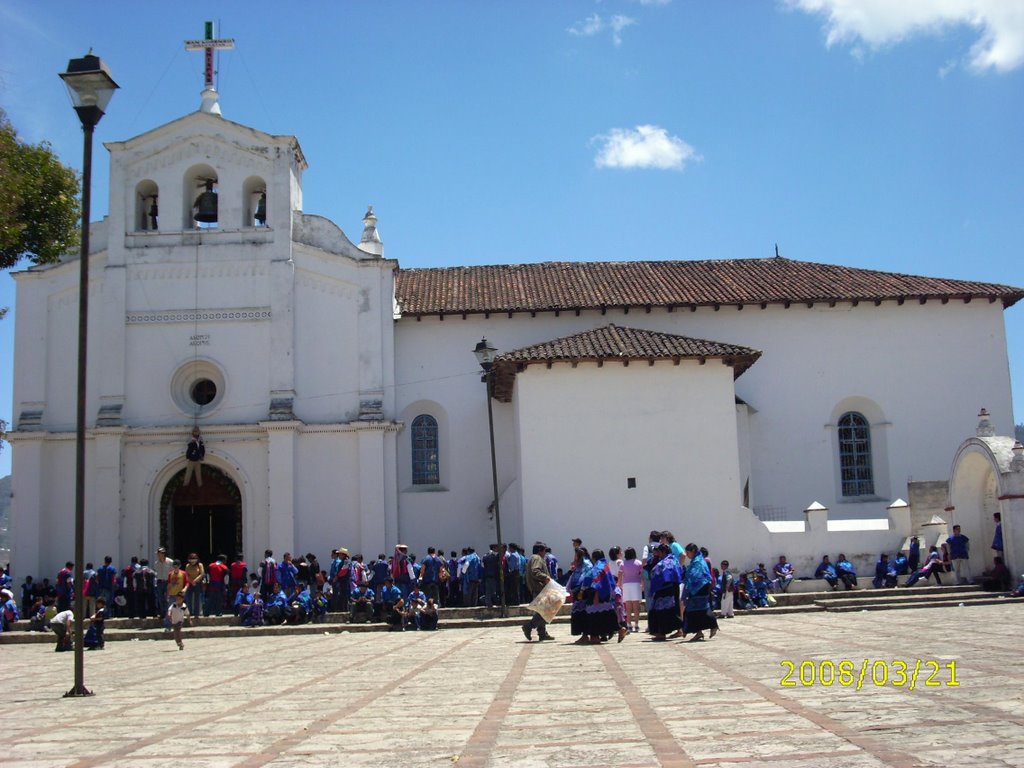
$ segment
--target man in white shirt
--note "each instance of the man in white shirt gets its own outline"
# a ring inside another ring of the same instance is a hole
[[[57,639],[55,651],[60,652],[72,650],[71,635],[71,628],[74,621],[74,615],[72,610],[69,609],[56,613],[50,621],[50,628],[55,634]]]

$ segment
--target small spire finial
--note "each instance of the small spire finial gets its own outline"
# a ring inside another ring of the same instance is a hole
[[[778,242],[775,245],[775,257],[778,258],[780,257]]]
[[[373,211],[372,205],[369,205],[363,219],[364,228],[359,246],[360,250],[378,256],[383,256],[383,244],[381,239],[377,230],[377,218]]]

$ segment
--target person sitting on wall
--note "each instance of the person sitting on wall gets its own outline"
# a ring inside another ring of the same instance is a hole
[[[755,609],[757,607],[752,598],[752,594],[754,590],[752,578],[750,573],[743,573],[741,576],[737,585],[736,600],[736,608],[743,610]]]
[[[385,584],[381,591],[382,614],[391,631],[402,631],[404,601],[401,595],[401,590],[395,586],[393,577],[389,575],[385,580]]]
[[[303,624],[307,622],[312,614],[312,598],[307,586],[299,582],[293,587],[292,592],[289,596],[288,601],[287,623],[295,625]]]
[[[287,617],[288,605],[287,598],[279,583],[274,583],[273,590],[265,602],[264,620],[267,625],[276,625],[284,623]]]
[[[422,609],[427,605],[427,596],[418,586],[414,586],[405,603],[404,619],[406,628],[420,630],[420,616]]]
[[[897,574],[893,563],[890,562],[886,553],[881,553],[880,558],[877,562],[875,568],[875,576],[872,582],[875,588],[891,588],[897,586]]]
[[[910,574],[909,563],[906,555],[902,552],[897,552],[893,561],[892,567],[897,576]]]
[[[828,583],[832,590],[835,590],[838,584],[838,576],[835,566],[831,563],[828,555],[823,555],[822,561],[819,564],[815,572],[815,578],[823,579]]]
[[[857,575],[854,567],[844,554],[840,553],[836,565],[836,570],[840,579],[844,584],[845,590],[850,590],[857,587]]]
[[[428,598],[426,604],[421,611],[419,615],[419,629],[422,631],[433,631],[437,629],[438,623],[438,618],[437,607],[432,597]]]
[[[775,591],[787,592],[787,591],[795,576],[793,565],[788,562],[785,555],[781,555],[777,564],[773,567],[774,578],[772,585]]]
[[[194,427],[192,431],[191,436],[186,448],[186,457],[187,465],[182,485],[188,486],[194,473],[196,481],[198,487],[202,487],[202,470],[201,466],[205,455],[205,446],[201,437],[201,433],[198,427]]]
[[[934,576],[937,585],[942,586],[940,574],[943,568],[941,557],[938,547],[932,546],[930,549],[927,560],[921,567],[910,576],[904,586],[911,587],[919,580],[923,578],[926,579],[930,576]]]
[[[350,623],[369,623],[373,622],[375,591],[366,584],[358,584],[351,590],[350,601]]]
[[[1010,588],[1011,580],[1011,575],[1002,558],[1003,557],[995,556],[993,567],[982,572],[982,588],[987,591],[995,591],[999,592],[1006,591]],[[1020,592],[1019,586],[1016,592]],[[1015,593],[1013,596],[1021,596]]]
[[[245,623],[245,617],[251,609],[253,602],[253,592],[249,582],[244,582],[235,595],[232,608],[234,613],[241,619],[243,624]]]

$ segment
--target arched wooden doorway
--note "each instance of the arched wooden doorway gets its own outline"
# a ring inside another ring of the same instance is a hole
[[[242,550],[242,509],[241,496],[237,485],[230,477],[215,467],[208,464],[201,465],[203,483],[200,488],[193,478],[187,486],[183,485],[185,469],[178,471],[165,486],[160,503],[160,543],[167,548],[170,557],[184,561],[190,552],[196,552],[203,563],[209,563],[222,553],[231,559]]]

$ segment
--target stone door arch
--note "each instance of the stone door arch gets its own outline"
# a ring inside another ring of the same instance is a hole
[[[222,553],[230,559],[243,551],[243,511],[239,487],[231,477],[217,467],[205,462],[201,467],[203,482],[201,488],[193,478],[187,486],[183,484],[185,469],[180,470],[174,474],[165,486],[160,499],[159,534],[160,544],[166,547],[170,557],[184,561],[190,552],[196,552],[206,565]]]
[[[1024,463],[1014,451],[1015,443],[1013,438],[998,436],[973,437],[962,444],[954,459],[949,489],[952,518],[949,525],[959,524],[970,540],[970,559],[972,574],[977,581],[983,570],[992,566],[994,553],[991,547],[995,531],[994,513],[1001,513],[1005,561],[1015,579],[1024,566]]]

